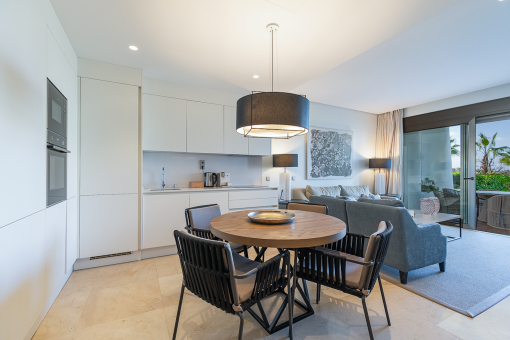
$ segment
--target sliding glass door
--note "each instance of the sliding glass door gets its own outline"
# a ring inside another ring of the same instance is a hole
[[[404,205],[409,209],[420,211],[420,199],[428,197],[438,197],[440,204],[440,213],[461,215],[467,223],[468,197],[462,193],[467,189],[466,179],[466,170],[468,126],[468,124],[404,133]]]

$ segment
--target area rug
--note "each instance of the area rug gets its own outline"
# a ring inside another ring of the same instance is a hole
[[[399,271],[384,265],[381,272],[382,278],[405,289],[431,300],[465,315],[473,317],[483,312],[510,295],[510,236],[501,235],[472,230],[464,229],[462,235],[462,239],[448,242],[447,249],[446,272],[440,272],[437,264],[409,272],[407,285],[401,285],[399,277]],[[442,226],[443,234],[451,236],[459,236],[459,227]]]

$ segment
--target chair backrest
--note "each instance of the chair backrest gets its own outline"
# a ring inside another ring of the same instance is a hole
[[[372,290],[379,275],[383,263],[388,251],[389,244],[393,230],[392,222],[386,221],[382,221],[379,225],[377,232],[373,233],[370,237],[364,257],[365,262],[374,262],[373,268],[365,266],[362,270],[361,277],[362,283],[364,279],[366,289],[370,291]]]
[[[233,304],[239,305],[237,298],[238,295],[234,280],[230,274],[234,272],[231,249],[229,245],[225,242],[201,238],[177,230],[173,232],[181,265],[183,278],[186,288],[199,297],[211,304],[229,313],[235,313],[232,307]]]
[[[324,214],[328,214],[328,206],[326,205],[317,204],[309,203],[295,203],[291,202],[287,204],[287,209],[291,210],[295,210],[306,211]]]
[[[487,215],[486,220],[488,225],[499,228],[510,229],[510,195],[498,195],[492,197],[487,200],[487,205],[486,213]]]
[[[216,217],[221,215],[220,208],[218,204],[210,204],[212,205],[207,205],[192,207],[185,210],[186,222],[188,226],[192,228],[197,229],[209,230],[211,221]]]

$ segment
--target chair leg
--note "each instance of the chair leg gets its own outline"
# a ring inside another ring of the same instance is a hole
[[[407,284],[408,278],[408,272],[405,272],[399,271],[400,276],[400,280],[402,284]]]
[[[378,276],[379,285],[383,302],[384,307],[386,315],[388,326],[391,326],[390,317],[389,319],[389,314],[387,306],[383,289],[383,287],[380,276]]]
[[[321,285],[319,284],[317,284],[316,300],[316,303],[319,304],[321,291]]]
[[[443,262],[441,263],[439,263],[439,267],[441,272],[445,272],[445,264],[447,263]]]
[[[243,248],[244,256],[247,258],[249,258],[248,251],[248,249],[246,245],[244,245]]]
[[[181,288],[181,292],[179,301],[178,308],[175,325],[174,329],[173,338],[171,339],[175,340],[176,338],[177,331],[178,327],[179,319],[182,306],[183,297],[184,295],[185,285],[183,284]]]
[[[363,296],[362,298],[362,302],[364,310],[365,318],[366,318],[367,326],[369,331],[369,335],[371,340],[375,340],[374,339],[371,326],[369,317],[368,312],[368,310],[366,304],[366,296]]]
[[[240,322],[239,331],[238,340],[242,340],[243,331],[244,323],[244,317],[242,312],[236,312],[236,315],[240,318]]]

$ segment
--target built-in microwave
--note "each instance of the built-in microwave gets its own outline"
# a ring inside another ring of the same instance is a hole
[[[47,83],[47,129],[67,139],[67,100],[63,94],[58,90],[52,82],[48,78]]]
[[[47,191],[47,206],[53,205],[67,199],[67,155],[70,151],[67,150],[67,141],[66,137],[67,127],[67,100],[48,79],[48,106],[47,153],[47,177],[46,181]]]

